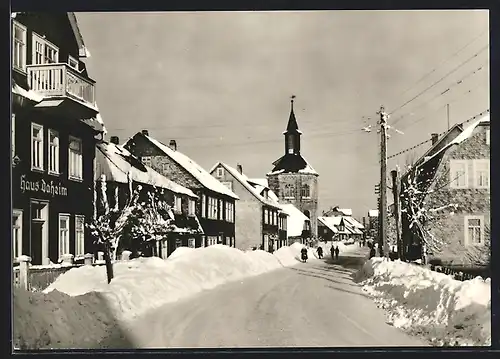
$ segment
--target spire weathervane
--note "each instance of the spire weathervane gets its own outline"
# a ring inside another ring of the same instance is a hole
[[[296,97],[297,96],[293,95],[289,98],[291,98],[291,109],[293,112],[293,106],[294,100]]]

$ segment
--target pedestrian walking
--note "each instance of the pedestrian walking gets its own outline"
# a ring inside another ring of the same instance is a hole
[[[319,259],[322,259],[323,255],[323,250],[321,246],[320,245],[317,249],[317,251]]]
[[[332,245],[330,250],[332,259],[333,261],[334,257],[335,252],[333,244]]]
[[[374,258],[376,254],[376,250],[374,246],[372,246],[370,250],[369,259],[373,258],[373,256]]]
[[[336,246],[335,251],[335,259],[338,260],[339,256],[339,250],[338,246]]]

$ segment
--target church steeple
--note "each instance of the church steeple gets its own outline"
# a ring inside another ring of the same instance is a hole
[[[291,95],[291,107],[290,114],[286,130],[283,134],[285,135],[285,154],[300,154],[300,138],[301,132],[298,128],[298,126],[294,112],[293,104],[294,104],[295,95]]]

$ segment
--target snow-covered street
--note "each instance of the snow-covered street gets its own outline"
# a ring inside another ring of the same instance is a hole
[[[376,307],[372,299],[362,291],[361,287],[353,282],[352,275],[366,254],[364,248],[339,258],[336,264],[329,259],[312,261],[287,268],[281,268],[261,275],[222,285],[212,290],[203,292],[196,296],[152,310],[131,323],[127,335],[137,348],[196,347],[275,347],[300,346],[304,347],[381,346],[419,346],[426,345],[423,341],[408,336],[398,329],[386,324],[384,312]]]

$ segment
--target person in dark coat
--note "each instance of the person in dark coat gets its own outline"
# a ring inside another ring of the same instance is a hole
[[[371,258],[375,257],[376,253],[375,247],[373,245],[370,250],[369,258],[371,259]]]
[[[333,243],[330,249],[332,260],[334,259],[335,249],[334,251]]]
[[[304,263],[306,262],[308,258],[307,249],[306,247],[303,247],[301,251],[301,258]]]
[[[336,246],[335,251],[335,259],[338,260],[339,256],[339,250],[338,246]]]
[[[318,247],[317,250],[318,255],[319,259],[322,259],[323,255],[323,251],[322,247]]]

